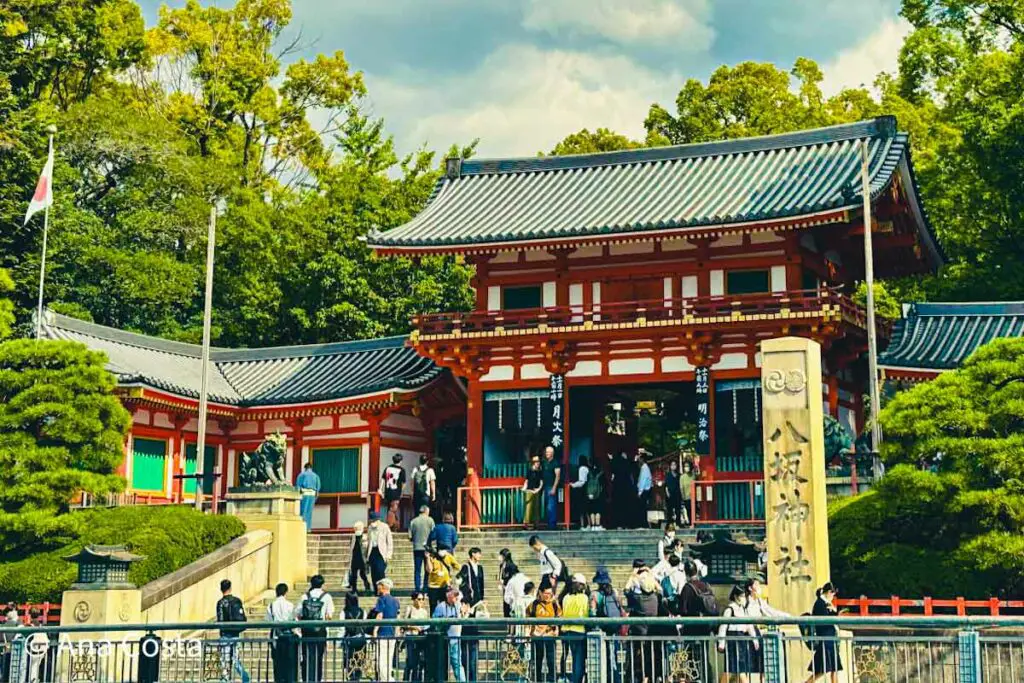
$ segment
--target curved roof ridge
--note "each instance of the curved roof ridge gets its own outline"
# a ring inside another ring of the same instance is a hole
[[[296,357],[307,357],[379,350],[403,346],[408,337],[399,335],[372,339],[314,344],[248,348],[211,347],[211,360],[218,363]],[[125,330],[82,320],[47,310],[46,314],[46,327],[62,329],[130,346],[193,358],[201,358],[201,345],[178,341]]]
[[[791,148],[873,137],[892,137],[897,133],[895,117],[888,115],[851,123],[767,135],[626,150],[554,156],[465,159],[459,166],[459,176],[517,173],[590,168],[622,164],[645,163],[693,158],[731,155]]]
[[[955,315],[1024,315],[1024,301],[980,301],[978,302],[920,302],[913,304],[912,309],[916,314],[926,316]]]

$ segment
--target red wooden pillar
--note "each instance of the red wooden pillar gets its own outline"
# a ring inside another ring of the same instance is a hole
[[[385,416],[380,412],[363,414],[363,418],[368,423],[369,433],[368,478],[366,491],[371,493],[370,504],[372,510],[377,511],[376,497],[371,494],[377,490],[377,480],[380,474],[381,436],[380,426]]]
[[[483,476],[484,469],[483,462],[483,392],[481,384],[478,380],[470,379],[468,384],[467,411],[466,427],[467,431],[466,447],[467,451],[467,463],[469,467],[473,467]]]
[[[309,425],[312,420],[308,417],[299,417],[289,421],[289,426],[292,430],[293,440],[292,469],[293,474],[292,481],[294,482],[302,468],[303,431],[305,427]]]
[[[839,377],[835,374],[833,374],[828,377],[828,392],[829,414],[834,418],[839,419]]]
[[[173,477],[184,474],[184,465],[187,455],[186,447],[184,441],[184,435],[183,428],[189,420],[188,416],[180,414],[176,414],[172,417],[175,430],[175,449],[172,459],[172,473]],[[172,501],[179,503],[183,501],[183,484],[184,480],[180,478],[172,478],[172,491],[170,494]]]

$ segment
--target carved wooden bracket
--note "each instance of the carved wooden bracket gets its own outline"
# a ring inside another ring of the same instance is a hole
[[[538,347],[544,357],[545,369],[552,374],[566,374],[576,367],[575,344],[561,340],[550,339],[541,343]]]
[[[712,366],[721,359],[721,346],[717,335],[710,333],[688,332],[679,339],[684,347],[684,354],[693,367]]]

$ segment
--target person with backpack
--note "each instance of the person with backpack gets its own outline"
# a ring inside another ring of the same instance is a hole
[[[387,466],[382,472],[378,494],[383,500],[389,525],[398,528],[398,510],[406,481],[406,471],[401,465],[404,457],[399,453],[392,455],[392,464]]]
[[[413,550],[414,574],[414,591],[426,591],[426,575],[429,570],[426,566],[426,548],[431,533],[436,526],[430,515],[430,508],[426,505],[420,505],[418,516],[411,521],[409,529],[409,534]]]
[[[431,613],[439,603],[444,601],[446,593],[452,582],[452,578],[460,571],[460,565],[448,548],[442,545],[436,551],[428,550],[428,565],[429,569],[427,580]]]
[[[273,669],[274,683],[296,683],[298,664],[298,638],[294,629],[286,628],[273,628],[271,632],[271,654]],[[278,583],[275,588],[275,600],[267,607],[267,622],[289,622],[295,620],[295,606],[287,600],[288,585],[284,583]]]
[[[352,626],[344,625],[341,630],[344,647],[344,668],[349,671],[353,670],[353,659],[366,648],[367,642],[365,627],[361,626]],[[352,590],[345,594],[345,602],[343,612],[343,618],[345,622],[364,620],[368,617],[364,610],[360,607],[358,594]],[[359,680],[362,676],[362,670],[358,668],[353,671],[352,680]]]
[[[732,682],[747,683],[749,679],[749,674],[754,672],[754,653],[760,650],[757,630],[752,624],[732,623],[722,623],[718,630],[718,650],[726,654],[725,670],[720,674],[719,683],[728,683]],[[737,585],[730,590],[729,603],[721,616],[734,618],[750,616],[747,610],[748,598],[746,591],[742,586]]]
[[[811,673],[806,683],[813,683],[828,674],[832,683],[838,683],[838,672],[844,670],[839,652],[838,631],[836,625],[818,625],[808,629],[809,633],[802,633],[810,639],[806,642],[813,651],[813,659],[808,669]],[[837,593],[833,584],[829,581],[816,591],[817,596],[810,615],[817,617],[835,617],[839,614],[833,603]]]
[[[544,585],[550,585],[553,592],[557,592],[558,584],[562,583],[567,591],[570,573],[568,568],[562,560],[535,535],[528,538],[528,544],[537,555],[540,564],[541,576],[540,587],[543,591]]]
[[[604,618],[622,620],[625,613],[622,607],[622,601],[613,586],[612,580],[606,568],[600,566],[591,581],[598,587],[591,595],[591,615],[596,618]],[[620,683],[624,679],[618,654],[622,651],[623,643],[619,638],[610,638],[607,650],[606,669],[609,673],[611,683]],[[609,636],[624,635],[625,625],[602,625],[601,630]]]
[[[671,614],[678,614],[678,600],[683,588],[686,584],[686,578],[681,559],[676,555],[670,554],[667,561],[668,569],[659,579],[662,590],[662,594],[666,607]]]
[[[323,677],[323,660],[326,647],[327,629],[322,623],[301,628],[302,644],[302,673],[304,683],[319,683]],[[318,622],[332,620],[334,613],[333,597],[324,589],[325,581],[323,575],[317,574],[310,579],[310,586],[297,603],[296,608],[298,620]]]
[[[709,585],[700,578],[700,571],[694,562],[688,560],[684,566],[687,581],[677,599],[680,616],[689,617],[719,617],[717,601]],[[680,629],[681,635],[697,639],[686,644],[699,671],[707,671],[708,651],[706,637],[714,631],[713,627],[699,624],[685,625]]]
[[[555,683],[555,643],[560,631],[557,624],[544,623],[530,626],[529,635],[532,641],[532,652],[535,669],[534,681],[544,681],[550,683]],[[537,599],[527,608],[526,617],[530,619],[547,620],[560,618],[562,615],[560,606],[554,599],[554,591],[552,587],[542,582]],[[542,675],[546,659],[547,665],[547,676]]]
[[[660,644],[647,638],[658,634],[648,625],[635,623],[629,627],[629,634],[639,641],[634,643],[633,654],[634,680],[646,683],[653,683],[661,681],[662,658]],[[661,594],[660,587],[652,572],[643,567],[637,575],[634,591],[627,597],[631,617],[643,618],[658,617],[661,610]]]
[[[222,627],[220,631],[222,672],[228,681],[236,672],[243,683],[249,683],[250,678],[238,653],[238,642],[245,627]],[[216,621],[220,623],[243,623],[247,621],[244,607],[240,599],[232,594],[232,584],[230,580],[225,579],[220,582],[221,597],[216,604]]]
[[[580,455],[577,470],[576,479],[569,484],[570,492],[570,502],[572,512],[577,515],[580,522],[580,529],[585,530],[589,528],[589,506],[586,502],[585,495],[585,488],[589,480],[590,470],[588,466],[588,460],[586,456]]]
[[[425,506],[432,509],[436,499],[436,474],[433,468],[429,466],[428,455],[422,454],[419,460],[419,465],[413,470],[412,477],[414,508],[418,510]]]

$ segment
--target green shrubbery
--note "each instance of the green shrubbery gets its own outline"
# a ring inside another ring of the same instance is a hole
[[[132,568],[129,579],[140,586],[185,566],[242,534],[245,526],[235,517],[203,515],[188,507],[176,506],[146,507],[141,506],[80,511],[62,515],[61,534],[41,542],[37,549],[28,555],[20,553],[0,557],[0,600],[34,601],[60,601],[62,591],[66,590],[76,578],[76,567],[62,558],[89,544],[125,544],[133,552],[146,557]]]
[[[833,578],[845,594],[883,597],[888,595],[984,598],[995,596],[1018,599],[1024,597],[1024,374],[1024,339],[1002,339],[983,346],[961,368],[899,394],[882,410],[881,419],[886,439],[882,455],[893,468],[869,494],[833,502],[829,510]]]

